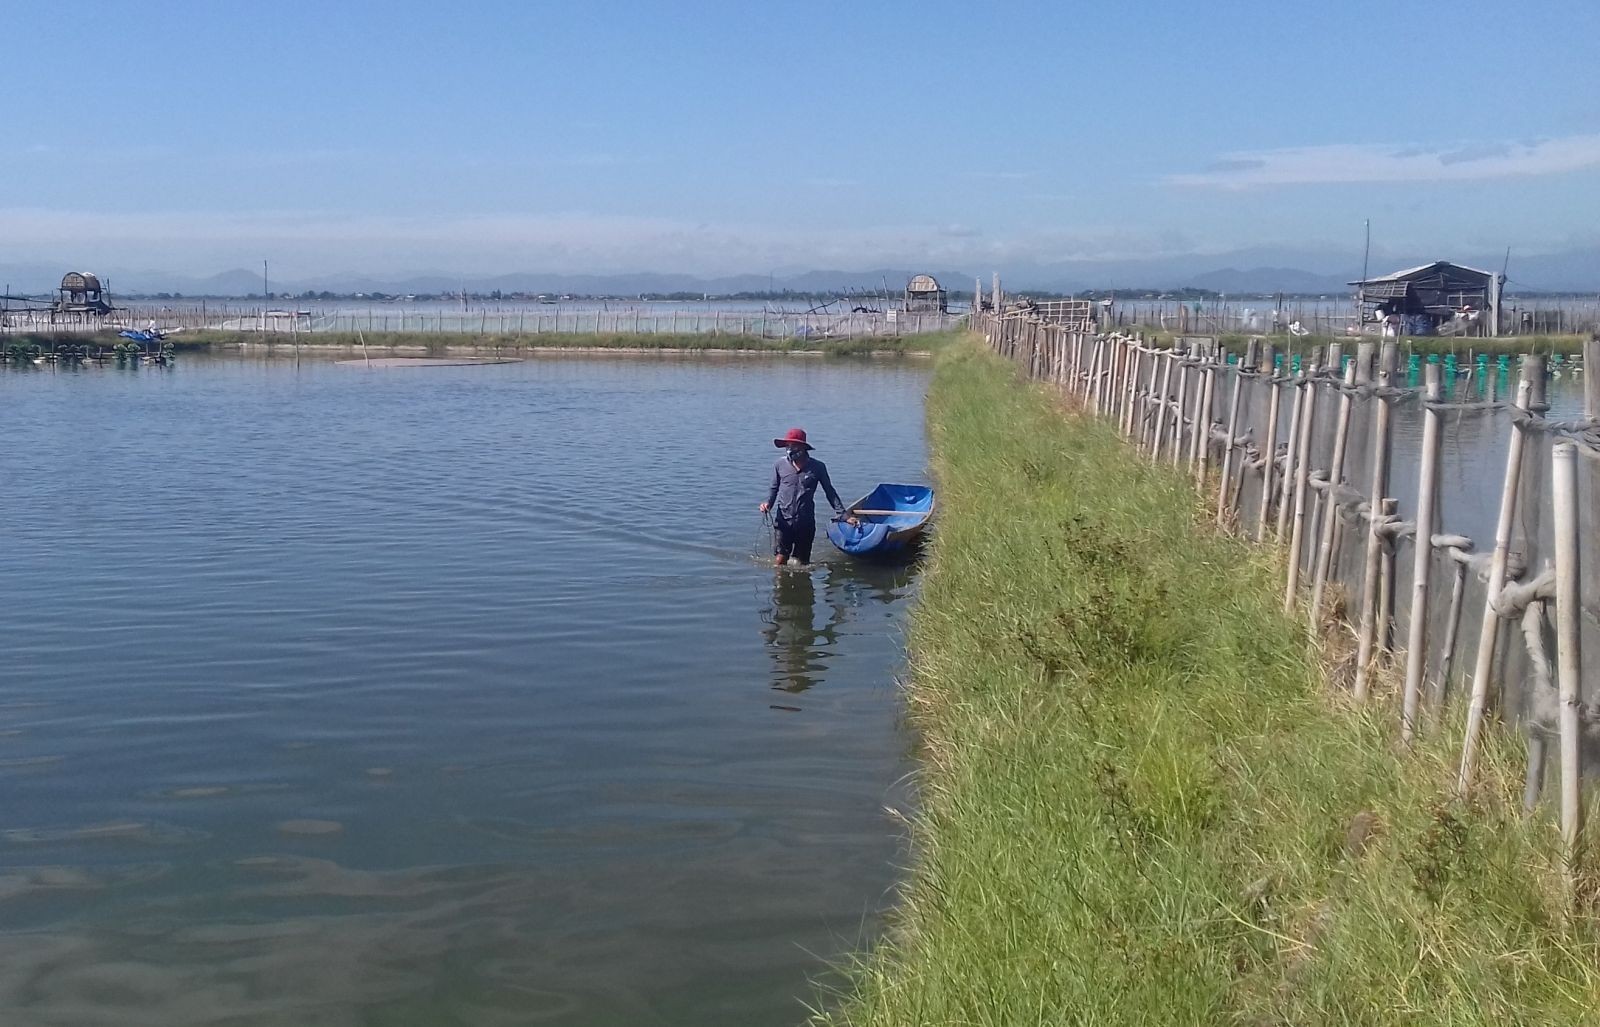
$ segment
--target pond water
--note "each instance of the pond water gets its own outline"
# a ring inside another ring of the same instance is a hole
[[[852,565],[821,541],[814,570],[774,572],[757,510],[782,429],[806,426],[848,501],[880,481],[925,481],[922,411],[927,369],[917,362],[665,358],[535,359],[499,366],[367,369],[310,361],[184,360],[165,368],[0,371],[0,1021],[10,1024],[779,1024],[799,1022],[829,964],[871,940],[904,851],[892,816],[909,763],[895,689],[916,568]]]

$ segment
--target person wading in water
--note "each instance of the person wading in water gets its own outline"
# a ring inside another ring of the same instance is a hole
[[[787,451],[785,456],[776,461],[767,500],[758,507],[762,513],[771,512],[773,517],[775,565],[782,566],[791,560],[800,565],[809,564],[816,531],[814,501],[814,493],[820,484],[835,513],[852,523],[856,520],[847,514],[823,463],[809,456],[812,449],[802,428],[789,429],[784,437],[774,439],[774,445]]]

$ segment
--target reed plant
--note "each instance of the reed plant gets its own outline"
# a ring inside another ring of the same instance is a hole
[[[1109,426],[1060,408],[1059,396],[1020,381],[1009,364],[964,344],[941,356],[926,409],[942,512],[909,638],[907,701],[922,749],[911,863],[886,937],[849,969],[851,985],[818,1001],[817,1024],[880,1027],[944,1024],[1528,1024],[1593,1022],[1600,1005],[1600,950],[1589,903],[1569,905],[1561,883],[1559,843],[1546,817],[1520,814],[1520,780],[1498,739],[1472,801],[1452,799],[1455,731],[1436,724],[1411,752],[1397,749],[1397,704],[1387,694],[1361,709],[1329,690],[1303,630],[1281,615],[1281,584],[1272,555],[1214,531],[1186,477],[1142,460]]]

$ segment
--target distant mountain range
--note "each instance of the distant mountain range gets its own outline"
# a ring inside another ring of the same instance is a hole
[[[1010,262],[999,267],[1003,284],[1011,290],[1169,289],[1198,288],[1229,294],[1343,294],[1361,272],[1359,254],[1261,247],[1216,254],[1195,254],[1119,260],[1079,260],[1051,263]],[[864,271],[815,271],[711,277],[672,273],[574,274],[528,272],[488,275],[433,273],[391,276],[349,273],[269,282],[273,293],[320,291],[339,293],[438,294],[458,291],[631,296],[646,293],[708,293],[714,295],[787,289],[800,292],[901,289],[910,276],[924,269],[882,268]],[[176,293],[189,297],[254,297],[263,291],[260,273],[240,269],[199,277],[156,271],[50,266],[34,262],[0,265],[0,281],[8,282],[14,294],[51,292],[66,270],[97,270],[114,295]],[[1508,268],[1511,292],[1600,292],[1600,247],[1519,257],[1514,251]],[[1442,259],[1498,271],[1505,258],[1503,254],[1462,253],[1373,255],[1369,270],[1375,274]],[[930,271],[953,295],[969,295],[977,276],[987,289],[993,268]]]

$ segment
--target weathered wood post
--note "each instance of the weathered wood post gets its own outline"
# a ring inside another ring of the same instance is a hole
[[[1125,377],[1125,384],[1122,425],[1122,435],[1137,442],[1142,441],[1142,424],[1140,434],[1141,438],[1135,438],[1134,432],[1141,380],[1143,375],[1144,359],[1142,340],[1136,334],[1128,343],[1129,372]]]
[[[1173,428],[1171,462],[1174,467],[1179,466],[1184,449],[1183,440],[1188,407],[1188,384],[1190,364],[1190,356],[1186,351],[1179,362],[1179,378],[1176,395],[1174,399],[1174,424]]]
[[[1380,392],[1375,396],[1376,405],[1372,449],[1372,475],[1369,496],[1369,516],[1362,585],[1363,591],[1353,694],[1357,701],[1365,699],[1370,687],[1370,665],[1377,633],[1381,594],[1378,581],[1383,540],[1384,511],[1390,459],[1389,435],[1392,407],[1384,392],[1391,387],[1398,366],[1398,344],[1393,339],[1382,344],[1376,383]]]
[[[1166,434],[1166,428],[1169,418],[1169,407],[1168,398],[1173,365],[1175,361],[1175,354],[1169,349],[1158,354],[1158,360],[1161,366],[1161,375],[1158,395],[1155,399],[1152,432],[1153,438],[1150,450],[1152,462],[1159,462]]]
[[[1267,522],[1270,510],[1275,476],[1277,439],[1282,390],[1277,370],[1277,348],[1269,343],[1264,347],[1262,357],[1263,376],[1262,380],[1268,390],[1268,409],[1265,429],[1261,444],[1263,457],[1261,491],[1255,531],[1255,541],[1265,541]]]
[[[1354,397],[1353,387],[1371,365],[1373,344],[1369,342],[1359,343],[1357,357],[1345,368],[1336,424],[1333,449],[1327,474],[1328,492],[1313,575],[1312,594],[1308,626],[1315,633],[1321,621],[1322,604],[1333,555],[1335,534],[1338,522],[1337,491],[1341,485]],[[1336,368],[1342,361],[1342,353],[1338,343],[1329,345],[1329,363]]]
[[[1115,337],[1108,337],[1105,341],[1106,357],[1099,387],[1097,411],[1109,419],[1116,413],[1116,387],[1122,353],[1121,340]]]
[[[1504,585],[1525,441],[1524,429],[1514,420],[1508,446],[1506,468],[1478,644],[1457,785],[1458,791],[1465,794],[1470,788],[1475,767],[1476,751],[1487,707],[1494,657],[1500,626],[1495,604]],[[1535,378],[1543,375],[1542,357],[1523,355],[1516,401],[1517,410],[1526,412],[1531,404]]]
[[[1299,582],[1302,542],[1304,535],[1309,477],[1310,454],[1316,404],[1316,380],[1319,368],[1314,364],[1306,377],[1305,390],[1298,443],[1294,461],[1293,488],[1293,517],[1291,529],[1286,589],[1283,609],[1285,613],[1292,612],[1297,594]]]
[[[1287,540],[1292,506],[1294,467],[1298,449],[1304,399],[1309,387],[1304,366],[1298,375],[1289,374],[1288,378],[1293,394],[1289,427],[1286,439],[1280,492],[1275,530],[1276,538],[1281,542]]]
[[[1581,678],[1580,639],[1582,629],[1577,444],[1563,441],[1552,449],[1552,486],[1555,538],[1555,613],[1557,648],[1561,788],[1560,807],[1562,836],[1567,852],[1569,873],[1575,864],[1581,828],[1580,730]]]
[[[1189,423],[1189,470],[1192,475],[1197,469],[1201,476],[1206,473],[1202,461],[1202,455],[1206,450],[1206,443],[1211,442],[1206,437],[1211,421],[1211,355],[1202,355],[1199,366],[1195,370],[1195,405]],[[1195,477],[1195,485],[1200,485],[1200,477]]]
[[[1253,367],[1257,356],[1259,341],[1253,339],[1248,343],[1245,356],[1234,368],[1233,386],[1224,430],[1225,436],[1223,458],[1221,469],[1221,482],[1216,513],[1216,522],[1220,528],[1225,522],[1235,451],[1235,438],[1238,428],[1238,419],[1246,367]]]
[[[1587,418],[1594,422],[1600,422],[1600,334],[1585,342],[1583,363],[1585,408]]]
[[[1120,337],[1115,337],[1110,341],[1113,357],[1109,375],[1105,383],[1106,395],[1105,407],[1108,418],[1120,418],[1122,390],[1122,383],[1127,371],[1127,351],[1126,340]]]
[[[1408,628],[1401,726],[1402,741],[1410,743],[1416,730],[1426,659],[1429,583],[1433,554],[1433,537],[1437,524],[1438,461],[1440,445],[1440,414],[1435,405],[1442,400],[1442,369],[1438,363],[1427,363],[1424,368],[1424,426],[1421,449],[1413,561],[1412,586]]]
[[[1398,529],[1395,516],[1398,506],[1398,499],[1386,496],[1381,503],[1382,521],[1378,589],[1377,630],[1374,648],[1381,652],[1392,650],[1393,646],[1396,576],[1396,548],[1395,541]]]
[[[1094,414],[1099,414],[1099,399],[1098,384],[1101,366],[1103,359],[1103,340],[1097,337],[1093,341],[1090,359],[1089,375],[1085,387],[1084,402]]]

